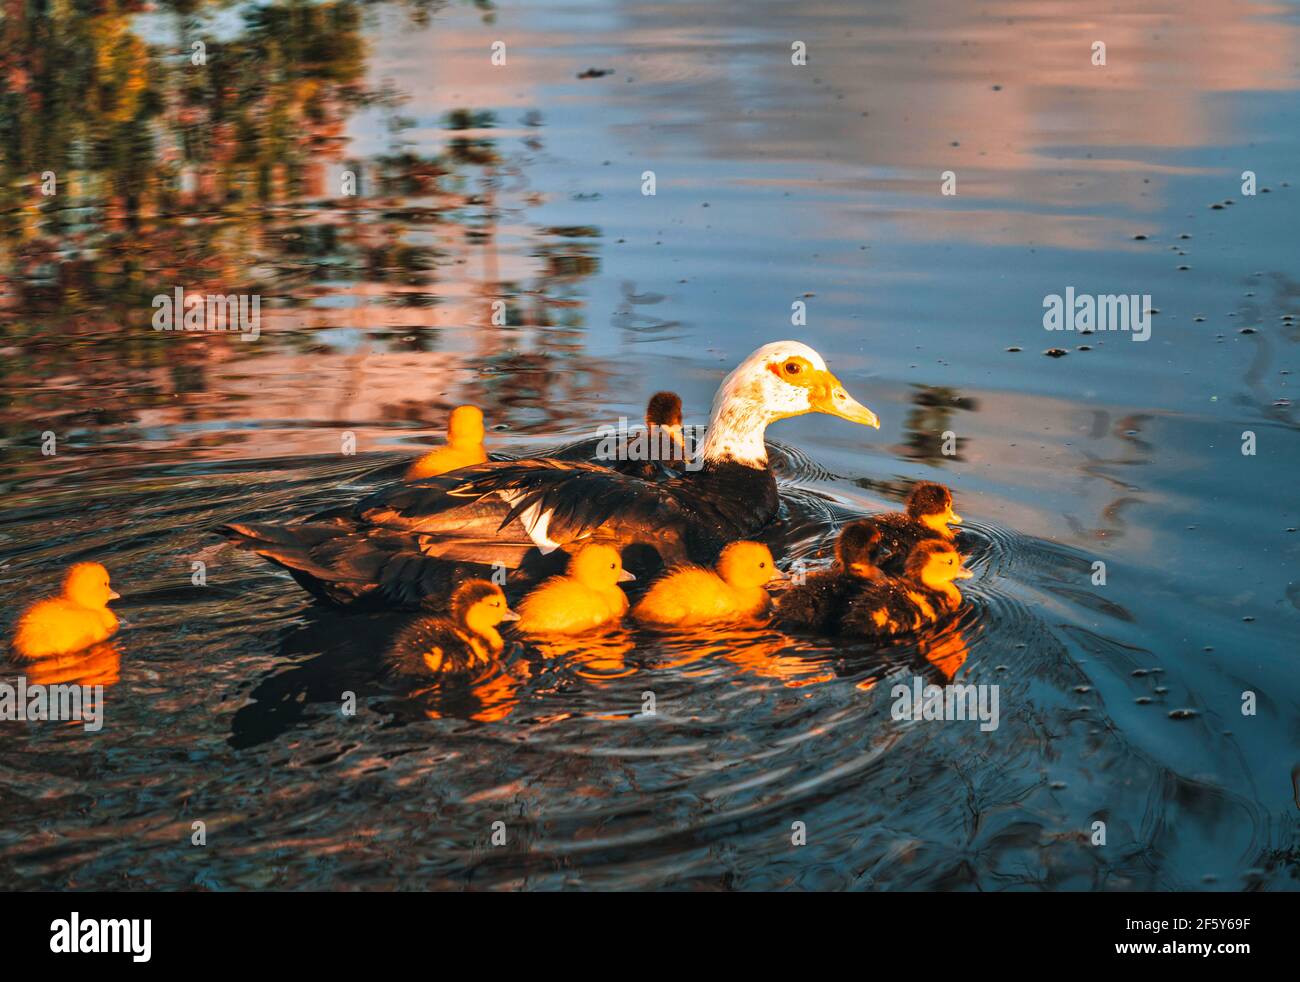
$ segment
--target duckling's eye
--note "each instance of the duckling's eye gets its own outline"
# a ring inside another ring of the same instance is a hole
[[[766,568],[766,564],[767,565],[765,561],[763,561],[759,563],[759,568]]]
[[[801,367],[799,363],[792,361],[786,363],[784,367],[785,372],[789,375],[796,375],[801,371]]]
[[[611,563],[609,567],[612,570],[616,568],[616,564],[612,563]]]

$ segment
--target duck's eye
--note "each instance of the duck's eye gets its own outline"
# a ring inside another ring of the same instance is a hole
[[[801,365],[796,362],[792,361],[786,363],[784,367],[786,374],[791,375],[797,375],[801,370]]]
[[[609,567],[612,570],[616,568],[616,564],[612,563],[611,563]]]
[[[766,563],[767,562],[763,561],[759,563],[759,568],[766,568]]]

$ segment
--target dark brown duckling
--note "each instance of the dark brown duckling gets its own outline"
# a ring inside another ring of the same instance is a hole
[[[552,454],[553,459],[589,462],[627,475],[653,481],[672,477],[684,469],[687,459],[683,429],[681,397],[670,391],[660,391],[651,396],[646,409],[644,430],[620,431],[617,437],[607,431],[607,435],[586,439],[566,446]]]
[[[661,391],[654,394],[648,402],[645,417],[645,432],[630,436],[627,442],[626,455],[629,459],[615,459],[600,460],[598,451],[597,462],[621,473],[649,480],[654,480],[672,476],[683,469],[687,460],[683,432],[681,399],[675,392]]]
[[[950,490],[941,484],[922,481],[913,486],[906,499],[905,511],[872,516],[882,534],[881,548],[885,554],[880,566],[892,575],[902,574],[908,557],[917,544],[935,537],[952,543],[957,533],[948,526],[962,523],[962,518],[953,512],[953,499]]]
[[[461,584],[451,596],[449,617],[422,617],[405,626],[389,645],[384,657],[390,674],[405,677],[424,677],[469,671],[486,664],[501,653],[505,644],[497,628],[502,622],[516,620],[520,616],[510,609],[501,588],[486,580],[474,579]]]
[[[777,606],[776,621],[786,627],[824,633],[838,633],[841,619],[851,600],[868,585],[885,580],[885,575],[875,564],[882,536],[872,519],[862,519],[850,523],[842,529],[835,543],[835,563],[832,569],[807,575],[803,583],[793,586],[780,597]]]
[[[962,558],[950,542],[938,538],[920,542],[907,557],[904,577],[896,579],[891,578],[867,585],[850,603],[842,621],[842,633],[882,638],[905,634],[919,629],[958,609],[963,599],[954,581],[973,577],[973,573],[964,566]]]

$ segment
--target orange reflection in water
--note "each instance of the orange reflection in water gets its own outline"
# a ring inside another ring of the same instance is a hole
[[[532,645],[545,659],[561,661],[573,665],[578,676],[589,680],[600,681],[629,676],[636,672],[636,667],[627,665],[627,656],[635,649],[635,644],[626,631],[620,629],[592,633],[572,638],[537,641]]]
[[[753,676],[780,681],[785,687],[796,688],[832,681],[836,676],[823,662],[791,653],[791,640],[783,635],[766,635],[747,643],[733,636],[718,649],[721,658]]]
[[[943,674],[946,680],[951,681],[969,656],[969,648],[961,630],[956,630],[949,633],[941,634],[931,638],[923,637],[920,642],[920,649],[923,656]]]
[[[43,657],[35,659],[14,659],[13,663],[25,674],[29,685],[79,685],[87,686],[102,685],[109,688],[119,682],[121,653],[115,642],[104,642],[78,652]]]
[[[523,660],[508,665],[494,666],[487,675],[469,682],[453,681],[451,686],[445,685],[445,680],[412,693],[413,697],[431,697],[435,703],[424,708],[424,714],[427,719],[463,718],[481,722],[499,722],[509,717],[519,704],[521,689],[531,676],[531,667]],[[464,708],[467,703],[478,707],[469,711]],[[450,702],[456,703],[456,710],[451,709]]]

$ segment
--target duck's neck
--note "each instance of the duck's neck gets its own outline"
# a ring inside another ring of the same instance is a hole
[[[703,446],[698,456],[704,462],[717,464],[732,462],[758,469],[767,469],[768,461],[764,440],[765,432],[770,416],[756,397],[746,397],[729,378],[719,390],[715,398]]]

